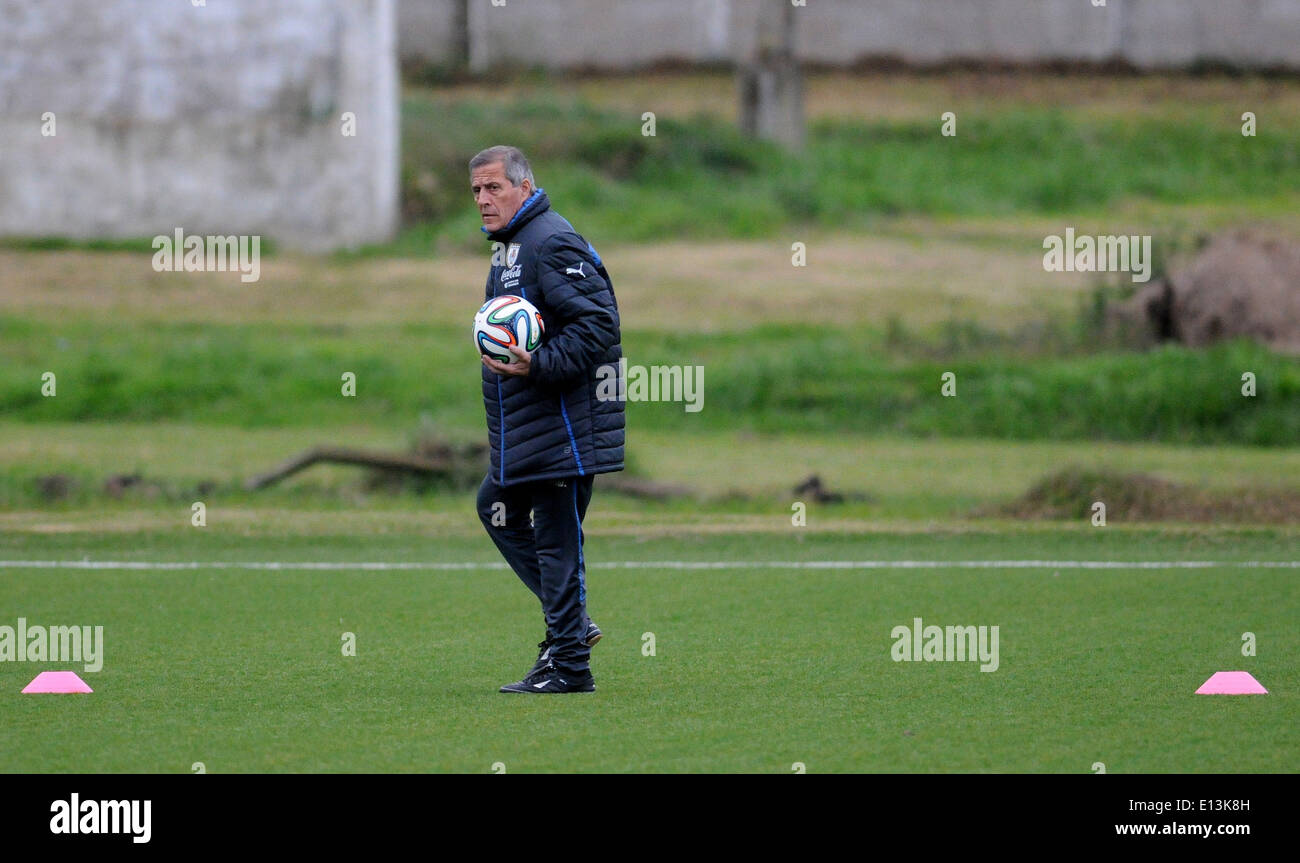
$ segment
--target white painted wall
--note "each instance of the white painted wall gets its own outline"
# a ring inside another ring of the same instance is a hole
[[[321,250],[387,239],[396,229],[399,203],[399,83],[396,73],[395,0],[220,0],[199,8],[180,0],[135,0],[131,2],[0,0],[0,235],[126,237],[170,234],[179,226],[187,233],[262,234],[291,247]],[[340,117],[346,110],[357,114],[357,136],[340,134]],[[47,111],[56,115],[57,135],[41,136],[41,116]]]

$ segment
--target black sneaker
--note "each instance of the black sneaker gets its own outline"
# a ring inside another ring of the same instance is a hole
[[[590,671],[575,674],[562,671],[552,666],[536,676],[503,686],[498,691],[505,693],[560,694],[569,693],[590,693],[595,691],[594,678]]]
[[[550,655],[553,639],[549,638],[538,644],[539,650],[538,658],[535,664],[525,676],[521,682],[526,682],[546,670],[551,666]]]
[[[528,680],[551,666],[550,652],[554,642],[553,638],[548,638],[542,642],[538,643],[539,652],[537,661],[529,672],[525,675],[524,680]],[[587,621],[588,625],[584,640],[584,646],[593,647],[603,636],[603,632],[588,616]]]

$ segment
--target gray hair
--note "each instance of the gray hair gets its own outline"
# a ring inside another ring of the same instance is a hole
[[[534,189],[537,185],[532,172],[531,166],[521,150],[513,146],[497,145],[480,151],[469,162],[470,173],[483,166],[499,162],[503,164],[506,177],[514,186],[519,187],[526,178]]]

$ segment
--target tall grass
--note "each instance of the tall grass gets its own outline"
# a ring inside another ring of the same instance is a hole
[[[1061,213],[1141,198],[1172,204],[1225,201],[1300,191],[1300,119],[1280,117],[1246,139],[1232,117],[1096,117],[1051,107],[1024,107],[962,118],[957,137],[941,137],[936,122],[822,120],[811,124],[806,151],[796,156],[772,144],[747,140],[732,125],[707,116],[658,118],[655,136],[642,135],[640,115],[625,115],[572,100],[531,98],[505,103],[480,103],[415,92],[403,104],[403,170],[407,228],[396,243],[368,250],[372,253],[425,254],[438,242],[469,246],[479,242],[478,222],[467,190],[467,158],[488,143],[512,142],[526,149],[558,209],[579,218],[579,229],[594,241],[763,236],[793,224],[860,229],[885,215],[916,214],[960,216],[1025,213]]]
[[[968,343],[942,332],[932,342],[897,331],[836,331],[814,326],[766,326],[701,338],[649,332],[625,332],[624,348],[630,363],[704,366],[704,410],[687,414],[680,403],[629,403],[631,425],[688,432],[691,428],[902,433],[922,436],[1134,440],[1286,446],[1300,440],[1300,362],[1245,341],[1199,350],[1168,346],[1145,352],[1018,354],[1003,344]],[[25,421],[180,420],[242,427],[331,426],[361,422],[409,428],[425,413],[442,426],[464,430],[483,428],[479,364],[463,328],[442,326],[170,325],[67,323],[54,329],[0,318],[0,415]],[[57,397],[40,395],[41,372],[57,374]],[[1241,375],[1250,370],[1259,381],[1256,397],[1241,395]],[[942,373],[956,375],[956,397],[940,395]],[[341,376],[356,373],[356,397],[343,397]]]

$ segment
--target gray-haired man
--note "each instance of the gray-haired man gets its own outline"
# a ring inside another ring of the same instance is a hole
[[[501,692],[558,693],[595,691],[589,665],[590,647],[602,635],[587,614],[582,524],[591,496],[594,474],[624,469],[624,402],[598,397],[602,366],[617,371],[621,355],[619,314],[611,280],[597,252],[550,205],[544,190],[537,187],[526,158],[517,148],[500,146],[481,151],[470,162],[471,188],[494,253],[484,300],[511,293],[530,301],[542,314],[546,338],[533,353],[512,345],[513,362],[505,364],[484,356],[482,380],[491,454],[489,471],[480,487],[477,503],[480,519],[508,563],[541,603],[548,631],[533,669],[520,681],[501,687]]]

